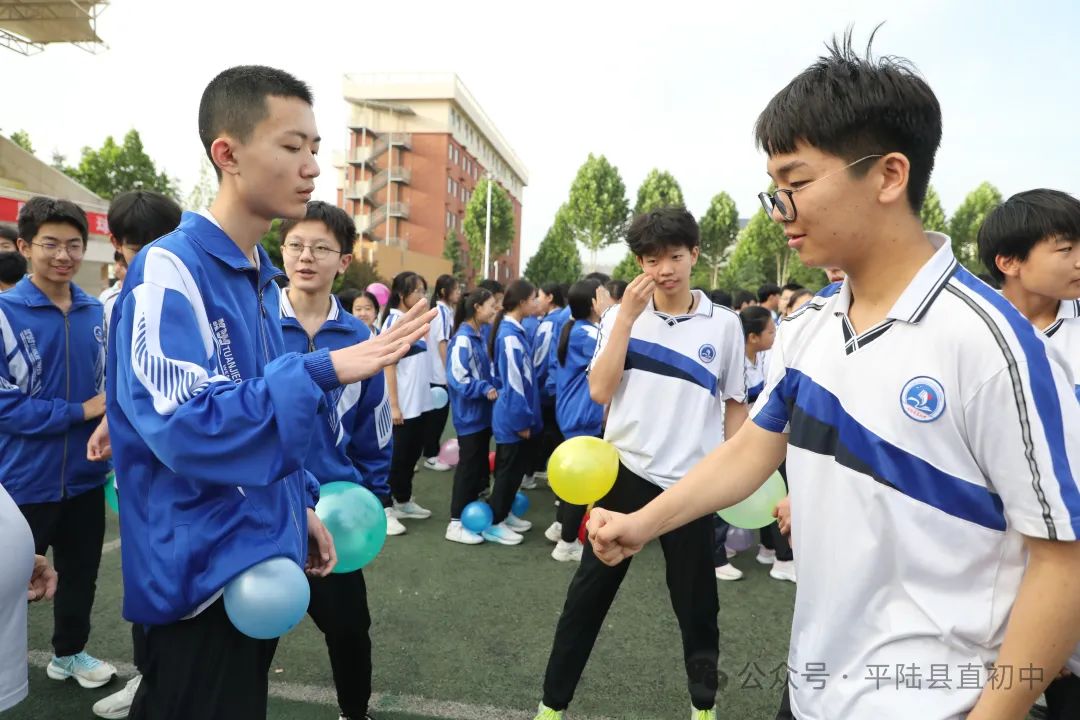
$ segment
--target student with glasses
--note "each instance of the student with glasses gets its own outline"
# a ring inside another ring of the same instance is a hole
[[[0,335],[4,347],[0,360],[0,482],[22,512],[33,534],[36,555],[44,555],[51,546],[59,581],[54,604],[53,657],[45,671],[55,681],[74,677],[83,688],[98,688],[111,680],[117,669],[86,652],[105,525],[103,488],[109,467],[106,462],[87,460],[85,448],[98,419],[105,413],[103,305],[73,283],[86,249],[88,231],[85,213],[71,202],[35,196],[20,210],[18,247],[32,265],[32,273],[0,298]]]

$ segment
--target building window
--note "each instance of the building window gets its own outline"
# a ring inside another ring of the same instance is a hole
[[[453,147],[452,145],[448,145],[448,159],[451,160],[453,159]]]
[[[453,181],[449,176],[447,179],[447,193],[452,195],[453,191]]]
[[[452,215],[449,210],[448,212],[447,210],[446,217],[446,224],[447,228],[453,227],[452,226]]]

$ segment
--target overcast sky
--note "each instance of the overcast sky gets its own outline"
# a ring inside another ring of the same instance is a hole
[[[853,23],[861,40],[882,20],[875,51],[910,57],[937,93],[944,112],[944,138],[933,180],[948,213],[982,180],[992,181],[1006,195],[1039,185],[1078,192],[1080,156],[1075,139],[1080,107],[1077,90],[1079,4],[1067,2],[798,2],[588,2],[357,1],[113,0],[99,21],[99,33],[110,47],[96,56],[60,45],[28,58],[0,49],[5,100],[0,108],[0,133],[27,130],[43,160],[56,149],[76,161],[81,148],[138,128],[151,157],[189,191],[196,181],[202,152],[196,129],[198,97],[210,78],[227,65],[265,63],[289,70],[313,85],[324,151],[317,195],[333,200],[336,180],[331,158],[347,141],[341,76],[347,72],[456,71],[526,165],[530,181],[524,195],[523,236],[526,257],[537,247],[587,153],[603,153],[621,171],[632,205],[638,185],[652,166],[671,171],[681,184],[690,209],[699,217],[717,191],[733,195],[743,217],[752,213],[765,180],[764,157],[752,146],[751,125],[769,99],[823,50],[823,41]]]

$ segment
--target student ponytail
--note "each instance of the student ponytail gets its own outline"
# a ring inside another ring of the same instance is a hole
[[[489,291],[483,288],[479,288],[463,296],[459,301],[455,311],[451,336],[455,335],[458,331],[463,323],[473,319],[475,316],[477,307],[484,304],[493,295]]]
[[[434,288],[431,301],[431,306],[434,307],[436,302],[441,301],[446,302],[453,293],[458,285],[458,281],[452,275],[444,274],[437,278]]]
[[[772,316],[768,309],[763,306],[757,305],[753,305],[745,308],[738,313],[742,324],[744,335],[744,340],[748,340],[751,334],[762,334],[768,325],[773,322]]]
[[[390,295],[387,304],[387,309],[399,309],[405,297],[421,287],[426,290],[427,284],[423,277],[416,273],[409,271],[405,271],[395,276],[391,284]]]
[[[567,300],[571,313],[571,320],[564,323],[561,332],[557,349],[557,357],[560,365],[565,365],[568,349],[570,335],[575,322],[579,320],[587,320],[592,314],[597,290],[602,286],[600,281],[596,279],[587,279],[578,282],[571,286],[567,294]]]
[[[521,304],[530,300],[534,295],[537,288],[525,279],[518,279],[508,286],[504,295],[502,305],[493,323],[488,342],[488,349],[489,357],[495,359],[495,347],[498,330],[505,314],[518,308]]]

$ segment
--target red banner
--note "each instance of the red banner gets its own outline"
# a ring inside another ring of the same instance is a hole
[[[26,201],[13,198],[0,197],[0,222],[16,223],[19,213]],[[107,215],[102,213],[86,211],[89,234],[107,236],[109,233]]]

